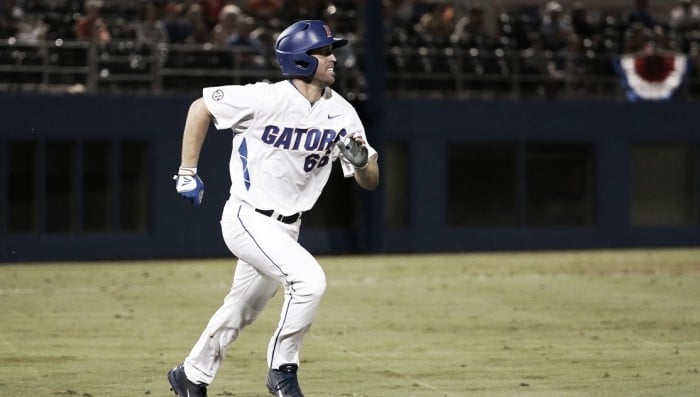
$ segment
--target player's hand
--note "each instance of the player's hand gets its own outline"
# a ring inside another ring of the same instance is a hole
[[[202,201],[204,192],[204,186],[203,182],[197,174],[197,169],[195,168],[180,167],[177,174],[172,178],[176,181],[176,191],[185,198],[192,204],[196,206],[200,205]]]
[[[336,144],[339,148],[343,156],[356,168],[362,169],[366,167],[368,163],[368,150],[361,136],[359,135],[355,135],[353,136],[346,136],[341,138]]]

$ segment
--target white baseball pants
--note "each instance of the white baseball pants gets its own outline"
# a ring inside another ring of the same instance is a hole
[[[271,338],[267,351],[267,366],[275,369],[284,364],[292,363],[298,365],[304,334],[311,326],[326,286],[325,275],[322,268],[312,255],[298,243],[300,220],[292,224],[285,224],[257,212],[248,205],[229,200],[224,209],[221,224],[224,240],[227,246],[238,259],[231,288],[222,305],[211,318],[207,326],[185,361],[185,372],[190,381],[210,384],[215,377],[226,351],[242,329],[254,321],[281,284],[284,288],[285,296],[278,327]]]

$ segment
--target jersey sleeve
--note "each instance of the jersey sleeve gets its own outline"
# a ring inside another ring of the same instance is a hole
[[[254,117],[256,105],[263,93],[264,88],[262,84],[251,84],[249,85],[233,85],[213,87],[207,87],[203,89],[203,99],[207,108],[212,115],[214,125],[218,130],[231,129],[237,133],[243,132],[247,129]]]

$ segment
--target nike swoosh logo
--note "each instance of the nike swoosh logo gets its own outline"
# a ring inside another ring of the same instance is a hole
[[[329,120],[332,119],[336,118],[340,116],[340,114],[336,115],[334,115],[328,114],[328,118]]]

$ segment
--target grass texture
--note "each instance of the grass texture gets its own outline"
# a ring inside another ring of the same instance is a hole
[[[327,272],[328,288],[315,323],[306,338],[299,375],[302,387],[307,397],[336,396],[361,397],[550,396],[564,397],[647,396],[697,396],[700,386],[700,249],[639,250],[439,255],[318,257]],[[165,375],[169,368],[182,361],[227,292],[235,263],[233,259],[209,260],[0,265],[0,397],[80,396],[85,397],[172,396]],[[244,330],[228,352],[218,376],[209,389],[209,396],[266,397],[264,382],[266,374],[265,349],[279,317],[282,294],[278,293],[257,322]]]

